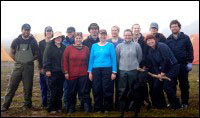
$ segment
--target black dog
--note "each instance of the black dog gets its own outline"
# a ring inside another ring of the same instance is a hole
[[[147,77],[148,71],[147,70],[144,72],[139,72],[138,70],[137,75],[137,80],[130,85],[132,85],[129,91],[128,92],[127,96],[128,100],[132,100],[131,101],[129,105],[129,109],[135,112],[135,117],[138,117],[138,115],[140,111],[141,107],[145,100],[148,104],[147,110],[149,110],[151,107],[151,103],[148,97],[148,92],[147,81]],[[124,111],[125,111],[127,107],[128,106],[124,105],[122,110],[121,113],[121,117],[125,116],[124,115]]]

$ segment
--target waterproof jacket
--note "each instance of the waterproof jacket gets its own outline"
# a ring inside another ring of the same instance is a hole
[[[172,34],[167,38],[167,44],[174,54],[179,63],[192,63],[194,59],[193,48],[192,44],[190,40],[189,36],[188,36],[182,32],[180,32],[177,39],[174,38]]]
[[[62,71],[63,70],[61,64],[64,51],[66,46],[64,46],[61,42],[61,47],[59,48],[56,46],[54,40],[50,41],[48,46],[46,47],[43,59],[43,67],[45,71],[49,71],[54,72]]]
[[[170,68],[173,66],[177,64],[177,60],[171,50],[166,44],[159,42],[158,41],[155,47],[155,49],[151,48],[149,48],[148,53],[147,60],[148,64],[148,68],[149,67],[154,70],[154,73],[155,71],[157,75],[158,74],[161,72],[166,73],[170,70]]]

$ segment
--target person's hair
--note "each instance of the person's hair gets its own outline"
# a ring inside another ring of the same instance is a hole
[[[120,32],[120,28],[119,27],[115,25],[116,26],[112,26],[111,31],[112,29],[112,28],[116,28],[118,31],[119,32]]]
[[[84,37],[82,35],[82,32],[75,32],[74,37],[74,39],[77,35],[78,36]]]
[[[135,25],[137,25],[141,26],[137,23],[132,25],[132,30]]]
[[[125,35],[125,32],[131,32],[132,36],[133,34],[132,30],[128,29],[127,28],[124,32]]]
[[[146,43],[148,39],[155,39],[153,40],[157,41],[157,39],[154,35],[150,34],[148,34],[147,36],[146,34],[145,41]]]
[[[169,26],[171,29],[171,25],[174,24],[178,24],[178,25],[181,30],[181,25],[179,21],[177,20],[173,20],[170,22],[170,26]]]

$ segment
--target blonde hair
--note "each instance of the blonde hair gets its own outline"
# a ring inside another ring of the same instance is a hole
[[[120,29],[119,27],[115,25],[116,26],[112,26],[111,31],[112,29],[113,28],[117,28],[117,29],[119,33]]]

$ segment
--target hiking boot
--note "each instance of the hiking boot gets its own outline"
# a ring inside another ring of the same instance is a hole
[[[88,113],[91,112],[91,105],[87,103],[84,103],[84,111]]]
[[[97,111],[98,114],[103,113],[102,111]]]
[[[57,113],[62,113],[62,110],[57,110]]]
[[[52,114],[56,114],[58,112],[56,111],[51,111],[48,113]]]
[[[181,108],[187,108],[188,106],[188,104],[183,104],[182,103]]]
[[[8,109],[3,106],[1,106],[1,112],[4,112],[8,110]]]
[[[104,113],[109,113],[111,111],[105,110]]]

